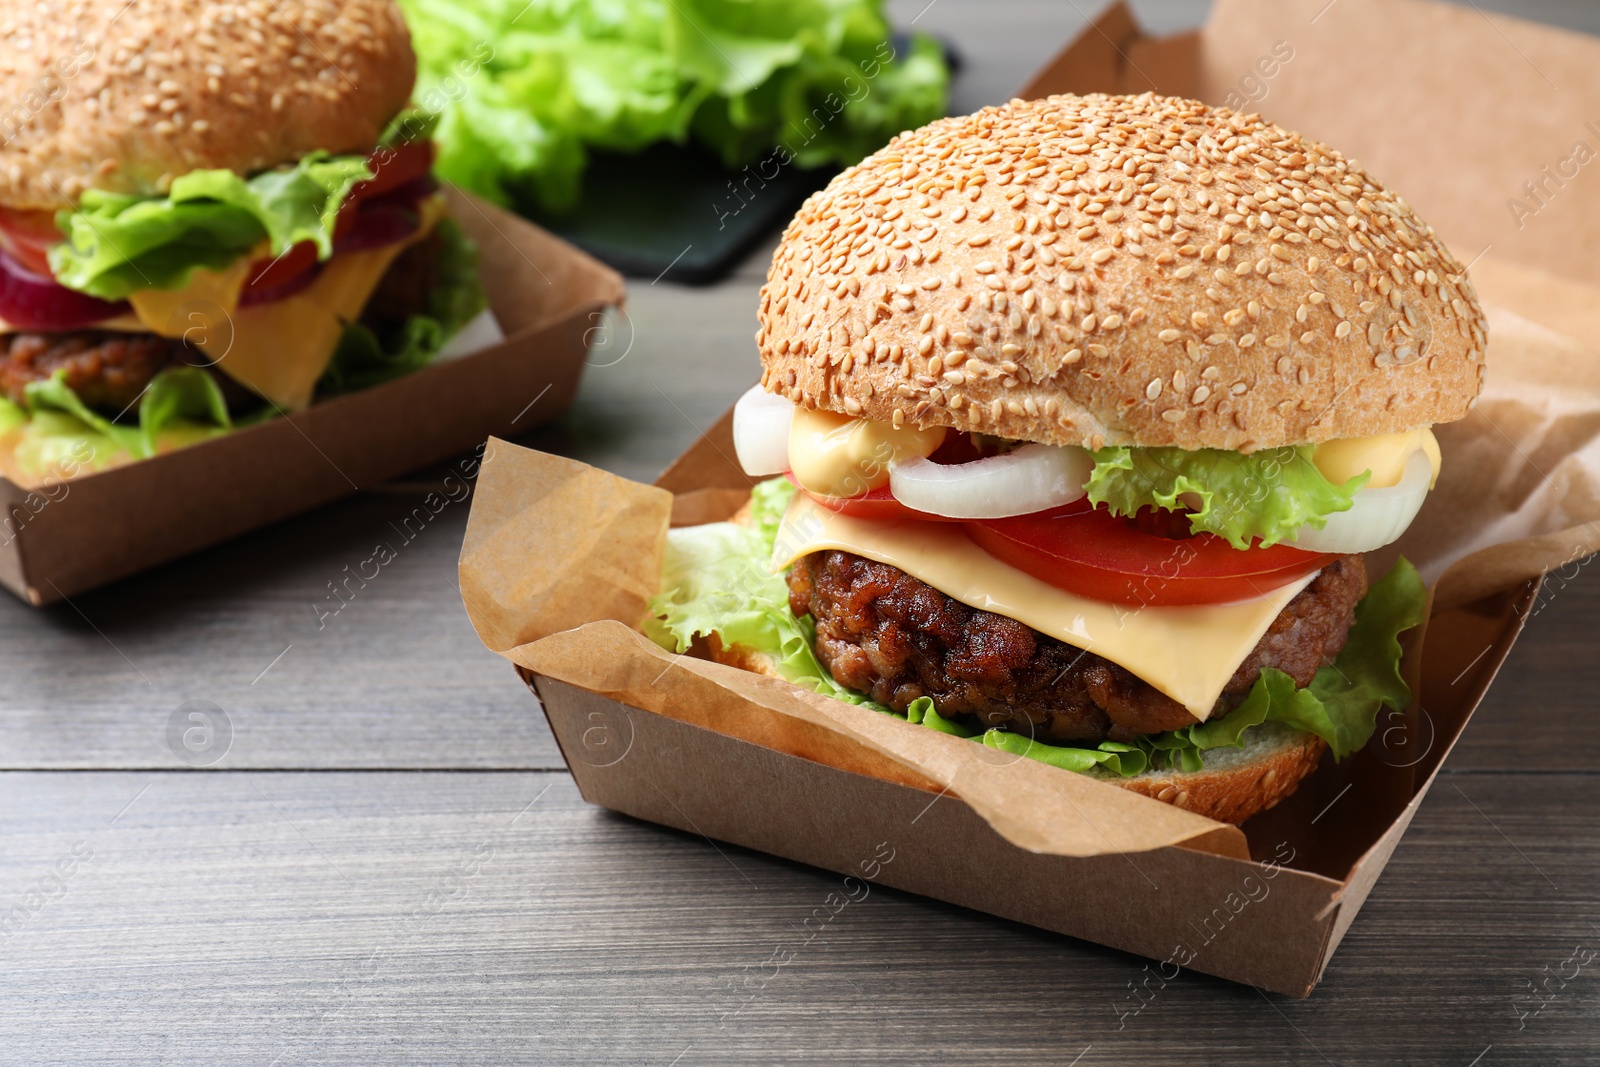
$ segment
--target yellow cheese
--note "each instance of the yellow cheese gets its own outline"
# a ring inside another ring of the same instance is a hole
[[[1436,482],[1441,464],[1440,448],[1430,428],[1423,427],[1404,432],[1361,438],[1328,441],[1315,445],[1312,461],[1329,481],[1339,484],[1370,470],[1372,475],[1364,488],[1389,487],[1398,484],[1403,476],[1407,460],[1415,451],[1422,450],[1429,456],[1433,473],[1432,481]]]
[[[209,325],[210,319],[233,314],[255,262],[270,252],[270,246],[264,241],[260,246],[221,271],[196,270],[191,276],[190,283],[182,290],[170,291],[151,289],[131,294],[128,300],[133,310],[132,318],[138,323],[134,328],[173,338],[196,337],[196,326]]]
[[[1171,698],[1203,722],[1209,716],[1227,682],[1282,610],[1315,576],[1309,576],[1251,600],[1211,606],[1176,607],[1116,605],[1092,600],[1060,590],[996,559],[968,539],[957,524],[926,522],[881,522],[848,517],[823,508],[804,493],[797,493],[778,530],[772,566],[776,572],[806,554],[834,548],[893,566],[970,607],[1007,616],[1049,636],[1117,663]]]
[[[346,324],[358,319],[384,273],[405,248],[428,234],[446,211],[440,197],[423,203],[422,225],[409,239],[371,250],[342,253],[327,261],[317,279],[305,290],[283,299],[236,309],[230,330],[218,323],[191,336],[220,370],[284,410],[297,410],[309,405],[317,383],[329,363]]]
[[[428,235],[447,211],[442,197],[434,196],[420,203],[420,226],[409,238],[374,249],[340,253],[328,260],[314,282],[299,293],[270,303],[238,307],[239,296],[259,255],[253,252],[221,272],[196,271],[190,285],[179,291],[148,291],[129,297],[134,313],[94,324],[95,328],[181,337],[211,358],[220,370],[286,411],[307,407],[347,323],[357,320],[385,272],[404,249]],[[0,333],[15,331],[0,319]]]
[[[864,494],[889,482],[889,463],[914,457],[926,457],[936,450],[947,432],[943,426],[921,429],[907,425],[896,427],[889,423],[851,417],[824,410],[795,410],[788,443],[792,472],[803,487],[822,496],[847,497]]]

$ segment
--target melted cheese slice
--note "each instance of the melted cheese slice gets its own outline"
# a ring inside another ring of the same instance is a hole
[[[1419,450],[1426,452],[1432,467],[1432,484],[1436,483],[1441,465],[1441,453],[1437,440],[1428,426],[1408,431],[1367,437],[1331,440],[1314,446],[1313,463],[1331,483],[1340,484],[1369,470],[1372,476],[1363,488],[1378,488],[1396,486],[1402,480],[1407,462],[1413,453]]]
[[[134,330],[148,331],[162,336],[178,338],[195,335],[196,317],[215,317],[215,308],[227,315],[235,314],[241,294],[255,264],[270,253],[270,244],[263,242],[222,271],[195,270],[186,288],[179,290],[146,290],[132,294],[127,298],[134,314],[118,318],[117,322],[132,321]],[[98,323],[103,328],[117,328]]]
[[[236,309],[231,315],[232,330],[219,323],[190,335],[192,341],[216,362],[218,369],[287,411],[307,407],[348,323],[358,319],[385,272],[406,247],[426,237],[446,211],[441,197],[423,202],[421,225],[408,239],[374,249],[342,253],[326,261],[318,278],[306,289],[280,300]]]
[[[239,308],[238,301],[252,265],[262,257],[255,252],[221,272],[197,271],[184,290],[140,292],[129,298],[134,313],[94,324],[94,328],[181,337],[213,359],[218,369],[286,411],[307,407],[348,323],[358,319],[383,275],[404,249],[428,236],[447,211],[442,197],[434,196],[420,203],[420,227],[408,238],[379,248],[340,253],[324,263],[321,273],[307,288],[291,296],[268,303]],[[0,320],[0,334],[16,329]]]
[[[778,530],[771,567],[779,571],[805,554],[831,549],[845,551],[897,568],[970,607],[1007,616],[1049,636],[1117,663],[1176,701],[1202,722],[1207,719],[1230,678],[1288,603],[1313,580],[1314,574],[1251,600],[1219,605],[1177,607],[1116,605],[1092,600],[1060,590],[999,561],[968,539],[957,524],[930,522],[881,522],[848,517],[823,508],[804,493],[797,493]]]

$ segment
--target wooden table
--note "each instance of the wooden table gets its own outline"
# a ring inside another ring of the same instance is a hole
[[[835,886],[836,876],[597,811],[581,803],[533,700],[506,664],[481,648],[463,612],[453,571],[468,507],[454,504],[336,616],[317,621],[328,588],[444,475],[444,466],[44,612],[0,601],[0,1063],[753,1063],[1362,1063],[1471,1064],[1600,1062],[1600,826],[1597,804],[1600,582],[1583,572],[1557,580],[1311,1000],[1300,1002],[1187,973],[1119,1024],[1144,960],[879,888],[745,1004],[740,983]],[[751,336],[765,250],[715,289],[634,284],[629,313],[566,420],[523,441],[648,480],[757,376]],[[969,63],[956,95],[963,110],[1003,98],[1081,25],[1090,1],[896,0],[896,18],[958,39]],[[210,767],[187,767],[170,735],[197,708],[216,725]],[[1147,22],[1169,30],[1199,21],[1196,3],[1140,4]],[[1600,30],[1593,5],[1545,3],[1543,17]],[[1536,1017],[1530,987],[1559,972],[1570,977]],[[1596,959],[1570,978],[1574,950]]]

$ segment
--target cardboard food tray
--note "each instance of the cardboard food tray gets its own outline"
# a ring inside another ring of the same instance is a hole
[[[449,190],[452,215],[478,247],[483,281],[506,341],[491,348],[435,364],[400,379],[316,404],[309,409],[125,466],[30,488],[0,477],[0,583],[33,606],[55,602],[309,509],[474,447],[491,434],[522,433],[563,413],[575,395],[585,357],[587,336],[604,308],[621,304],[625,291],[619,275],[532,224],[459,191]]]
[[[1514,243],[1490,271],[1490,389],[1468,420],[1438,429],[1446,459],[1438,489],[1401,545],[1419,561],[1435,595],[1428,624],[1408,636],[1405,669],[1416,699],[1405,713],[1384,716],[1368,748],[1336,765],[1329,757],[1290,799],[1236,829],[1026,759],[1007,764],[991,750],[714,663],[666,654],[621,621],[636,618],[658,580],[661,550],[640,532],[727,518],[751,485],[736,465],[726,416],[647,490],[575,463],[494,442],[483,468],[461,563],[467,610],[487,645],[511,659],[536,693],[584,798],[615,811],[1149,956],[1164,979],[1185,967],[1295,996],[1309,995],[1525,623],[1543,572],[1600,546],[1600,329],[1591,330],[1600,267],[1567,252],[1585,230],[1575,223]],[[1459,250],[1483,231],[1483,201],[1455,187],[1477,165],[1537,174],[1542,143],[1531,137],[1512,162],[1485,150],[1526,114],[1526,105],[1490,79],[1439,86],[1401,60],[1409,40],[1443,39],[1462,70],[1503,69],[1504,32],[1541,61],[1580,52],[1563,73],[1600,72],[1600,45],[1572,36],[1414,2],[1220,0],[1205,31],[1162,40],[1143,38],[1124,7],[1111,8],[1030,85],[1026,93],[1161,90],[1222,102],[1278,43],[1293,35],[1295,55],[1259,109],[1284,124],[1332,140],[1366,162],[1384,152],[1422,212]],[[1430,166],[1405,166],[1410,141],[1388,144],[1383,120],[1390,109],[1431,115]],[[1326,87],[1347,83],[1354,48],[1371,83],[1337,97]],[[1366,118],[1330,134],[1349,96]],[[533,543],[564,546],[555,559],[530,562]],[[1565,279],[1546,284],[1540,265],[1557,265]],[[1554,206],[1584,212],[1577,196]]]
[[[1432,615],[1416,714],[1390,717],[1368,749],[1336,766],[1329,759],[1291,798],[1242,827],[1250,859],[1237,841],[1224,836],[1146,851],[1075,857],[1031,851],[1006,840],[953,791],[846,770],[694,724],[674,706],[645,710],[524,667],[519,672],[536,692],[584,800],[612,810],[856,877],[886,841],[896,858],[877,871],[873,881],[1279,992],[1308,995],[1405,830],[1430,783],[1512,646],[1534,601],[1536,579],[1476,603]],[[751,482],[732,463],[731,418],[724,418],[656,483],[676,494],[680,516],[674,525],[724,518],[738,506]],[[514,447],[497,442],[483,477]],[[1152,809],[1175,809],[1115,791]],[[940,735],[942,744],[981,747]],[[1338,818],[1317,819],[1332,804]]]

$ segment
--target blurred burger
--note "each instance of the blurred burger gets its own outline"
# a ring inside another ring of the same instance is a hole
[[[91,468],[142,456],[232,427],[236,419],[303,409],[317,394],[371,385],[427,363],[464,327],[489,331],[472,248],[449,220],[432,169],[429,123],[407,108],[416,69],[399,9],[385,0],[286,0],[273,4],[218,4],[186,0],[83,0],[54,6],[6,0],[7,60],[0,67],[0,139],[0,428],[6,433],[0,468],[45,468],[70,445]]]
[[[1329,750],[1339,759],[1366,745],[1381,709],[1408,706],[1397,635],[1422,621],[1424,583],[1403,559],[1380,578],[1362,557],[1399,539],[1425,500],[1441,464],[1431,425],[1464,417],[1484,381],[1485,322],[1463,268],[1405,202],[1335,151],[1250,115],[1150,95],[1022,100],[906,133],[810,198],[786,232],[761,295],[759,341],[764,375],[735,411],[737,456],[750,476],[782,476],[757,486],[743,523],[674,531],[653,631],[669,643],[1123,786],[1219,819],[1238,822],[1288,796]]]

